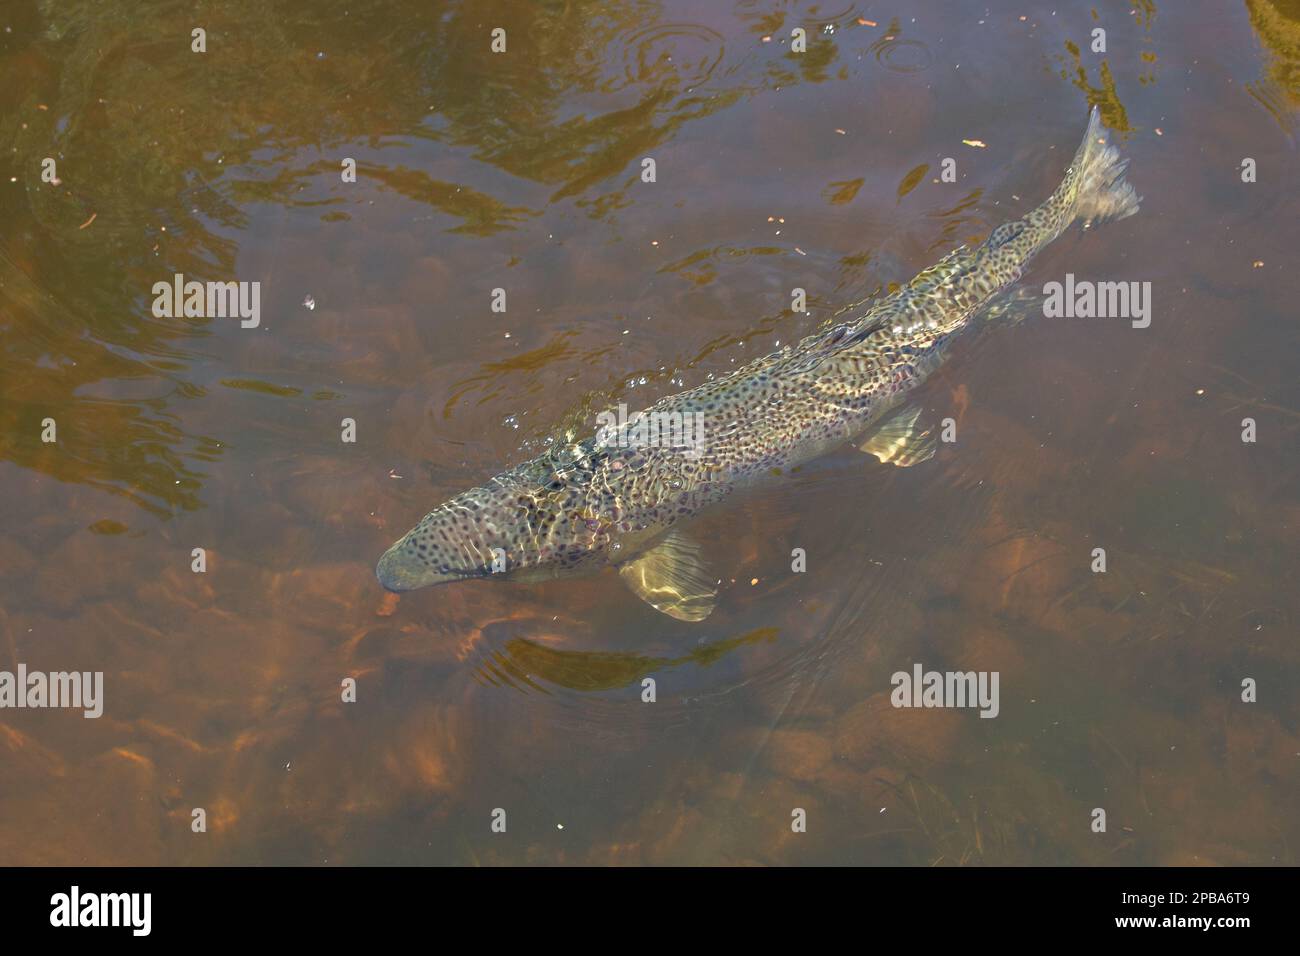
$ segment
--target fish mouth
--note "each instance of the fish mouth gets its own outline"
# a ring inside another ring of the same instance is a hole
[[[444,572],[436,571],[417,563],[412,562],[396,548],[392,548],[381,557],[375,569],[376,577],[381,585],[389,592],[400,593],[438,584],[449,583],[478,575],[453,571]]]

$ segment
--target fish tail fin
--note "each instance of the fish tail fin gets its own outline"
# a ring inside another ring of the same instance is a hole
[[[1141,198],[1124,176],[1129,161],[1122,157],[1117,148],[1109,144],[1107,131],[1102,126],[1098,108],[1093,106],[1084,138],[1054,199],[1059,199],[1063,214],[1061,225],[1062,230],[1075,220],[1082,220],[1085,226],[1128,217],[1138,211]]]

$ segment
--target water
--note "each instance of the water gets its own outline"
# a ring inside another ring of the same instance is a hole
[[[9,864],[457,863],[1295,864],[1300,755],[1297,569],[1296,110],[1300,97],[1300,8],[1293,2],[1012,5],[737,2],[231,3],[201,18],[173,3],[11,2],[0,13],[0,432],[0,669],[104,671],[104,717],[60,709],[0,713],[0,861]],[[622,401],[633,409],[736,368],[1028,209],[1053,189],[1095,103],[1127,156],[1144,206],[1137,218],[1062,238],[1035,262],[1025,286],[1076,277],[1152,282],[1153,323],[1036,317],[971,338],[921,393],[929,407],[955,419],[960,440],[924,466],[895,470],[847,448],[698,525],[726,582],[715,615],[695,626],[657,615],[609,574],[542,585],[476,582],[387,597],[372,576],[378,554],[428,510]],[[1001,712],[892,709],[890,676],[914,665],[999,672]],[[152,315],[154,282],[186,278],[261,282],[261,323]],[[789,311],[794,286],[808,290],[809,314]],[[793,27],[808,29],[807,53],[788,52]],[[507,54],[490,52],[491,27],[507,29]],[[956,159],[957,182],[938,182],[944,157]],[[1258,681],[1258,703],[1241,702],[1243,678]],[[807,573],[791,573],[791,549],[807,551]],[[508,312],[490,311],[494,288],[507,289]]]

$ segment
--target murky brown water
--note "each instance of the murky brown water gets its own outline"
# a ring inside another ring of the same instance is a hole
[[[104,671],[104,716],[92,721],[65,709],[0,713],[0,863],[1295,863],[1300,837],[1299,573],[1296,110],[1300,103],[1300,3],[1034,4],[795,2],[231,2],[199,17],[176,3],[11,0],[0,13],[0,502],[0,669]],[[549,436],[621,401],[635,408],[759,356],[1046,197],[1079,138],[1090,103],[1117,133],[1145,202],[1137,218],[1061,239],[1036,261],[1026,286],[1076,276],[1152,282],[1153,323],[1034,317],[960,346],[923,395],[958,424],[960,440],[924,466],[894,470],[848,449],[702,522],[728,582],[715,615],[695,626],[657,615],[608,575],[536,586],[474,582],[387,598],[372,575],[377,555],[434,504],[535,453]],[[999,672],[1001,714],[891,708],[890,675],[913,666]],[[261,322],[153,317],[151,286],[179,271],[188,278],[261,282]],[[793,286],[809,290],[809,315],[788,311]],[[943,157],[957,158],[957,183],[937,182]],[[492,27],[507,28],[507,54],[490,52]],[[790,29],[803,25],[808,52],[789,52]],[[808,573],[790,573],[793,547],[808,551]],[[642,677],[657,679],[658,703],[640,701]],[[493,288],[508,289],[508,313],[490,311]],[[358,680],[357,702],[339,701],[344,677]],[[807,810],[807,833],[791,832],[792,807]],[[192,548],[207,549],[207,573],[191,572]],[[357,421],[357,443],[340,442],[341,419]],[[1091,832],[1093,807],[1107,809],[1107,833]],[[1241,702],[1242,679],[1258,681],[1258,702]],[[645,156],[657,160],[657,183],[639,180]],[[507,810],[507,833],[489,831],[494,808]],[[1089,570],[1095,547],[1107,549],[1107,573]],[[1243,157],[1257,161],[1258,182],[1241,182]],[[191,52],[193,28],[206,28],[207,53]],[[341,182],[343,158],[357,160],[357,182]]]

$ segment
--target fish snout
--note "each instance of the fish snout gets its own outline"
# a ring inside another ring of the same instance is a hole
[[[400,541],[389,549],[378,561],[375,572],[379,583],[389,592],[403,592],[460,579],[460,575],[448,573],[441,573],[431,568],[409,552],[405,545],[405,541]]]
[[[391,592],[400,592],[410,590],[417,585],[409,584],[409,575],[403,565],[402,556],[392,548],[383,554],[377,564],[375,573],[380,584],[387,590]]]

